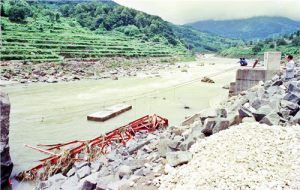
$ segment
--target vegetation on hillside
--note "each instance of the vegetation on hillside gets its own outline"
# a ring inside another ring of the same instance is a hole
[[[245,43],[241,40],[235,40],[218,36],[216,35],[205,32],[200,31],[190,26],[184,25],[181,26],[177,25],[170,24],[176,36],[180,37],[184,40],[187,45],[188,49],[193,51],[194,52],[218,52],[224,49],[228,48],[232,46],[242,45]]]
[[[148,15],[138,11],[121,6],[113,6],[95,2],[76,4],[67,4],[60,6],[60,10],[53,10],[42,4],[35,2],[27,1],[7,0],[1,3],[1,18],[2,37],[1,60],[17,60],[40,61],[61,61],[65,59],[93,59],[104,56],[161,56],[184,55],[189,54],[185,46],[174,34],[167,22],[163,21],[160,17]]]
[[[234,39],[241,39],[249,41],[250,40],[258,40],[258,39],[262,40],[268,37],[278,37],[278,36],[292,33],[300,29],[300,22],[292,20],[287,18],[281,17],[273,17],[262,16],[258,17],[255,17],[247,19],[230,20],[218,21],[211,20],[205,21],[201,21],[189,24],[188,25],[192,26],[198,29],[203,31],[207,31],[221,36]]]
[[[224,50],[219,54],[232,57],[238,57],[248,55],[262,55],[265,53],[263,52],[272,51],[278,51],[282,52],[283,55],[291,54],[296,56],[300,56],[300,30],[297,31],[292,33],[288,35],[285,35],[279,38],[267,38],[264,40],[256,42],[250,41],[246,43],[246,45],[234,47],[227,49]]]

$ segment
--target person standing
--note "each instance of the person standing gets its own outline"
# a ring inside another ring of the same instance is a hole
[[[295,64],[293,60],[293,56],[292,55],[288,55],[286,58],[287,62],[286,64],[285,79],[290,79],[294,77],[294,72]]]

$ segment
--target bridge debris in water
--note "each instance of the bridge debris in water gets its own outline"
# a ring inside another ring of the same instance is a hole
[[[94,113],[87,116],[87,120],[96,121],[105,121],[122,113],[131,109],[132,109],[132,106],[123,104],[119,104],[106,108],[105,110]]]
[[[44,171],[38,176],[42,180],[47,180],[51,176],[55,174],[60,172],[66,174],[72,167],[75,161],[91,161],[99,159],[101,155],[109,153],[110,151],[126,145],[127,142],[134,137],[137,132],[146,132],[144,133],[152,132],[160,128],[165,128],[168,124],[168,120],[154,114],[152,117],[148,115],[134,121],[126,125],[113,130],[108,132],[93,139],[89,140],[77,140],[70,142],[66,143],[62,143],[50,145],[44,145],[38,144],[38,146],[43,147],[49,147],[45,150],[27,145],[25,146],[49,155],[46,159],[38,160],[43,163],[29,170],[22,172],[15,176],[16,179],[20,181],[25,180],[33,180],[37,178],[38,172],[39,169],[44,168]]]

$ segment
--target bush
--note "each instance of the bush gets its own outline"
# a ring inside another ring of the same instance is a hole
[[[287,44],[285,40],[283,39],[278,39],[277,42],[278,47],[279,46],[286,45]]]
[[[300,46],[300,37],[297,37],[292,40],[292,44],[295,46]]]
[[[272,45],[271,43],[270,48],[274,48],[275,47],[273,43]]]
[[[261,47],[256,45],[256,47],[255,45],[252,49],[252,51],[256,53],[261,51]]]
[[[139,29],[135,26],[133,25],[130,25],[126,26],[124,30],[124,34],[129,36],[133,36],[140,33]]]
[[[25,19],[26,13],[26,9],[25,9],[21,7],[16,6],[12,6],[8,12],[9,20],[14,21],[23,21]]]

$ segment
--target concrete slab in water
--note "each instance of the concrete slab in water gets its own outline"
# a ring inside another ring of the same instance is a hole
[[[123,104],[119,104],[106,108],[105,110],[94,113],[87,116],[87,120],[96,121],[105,121],[122,113],[131,109],[132,109],[132,106]]]

